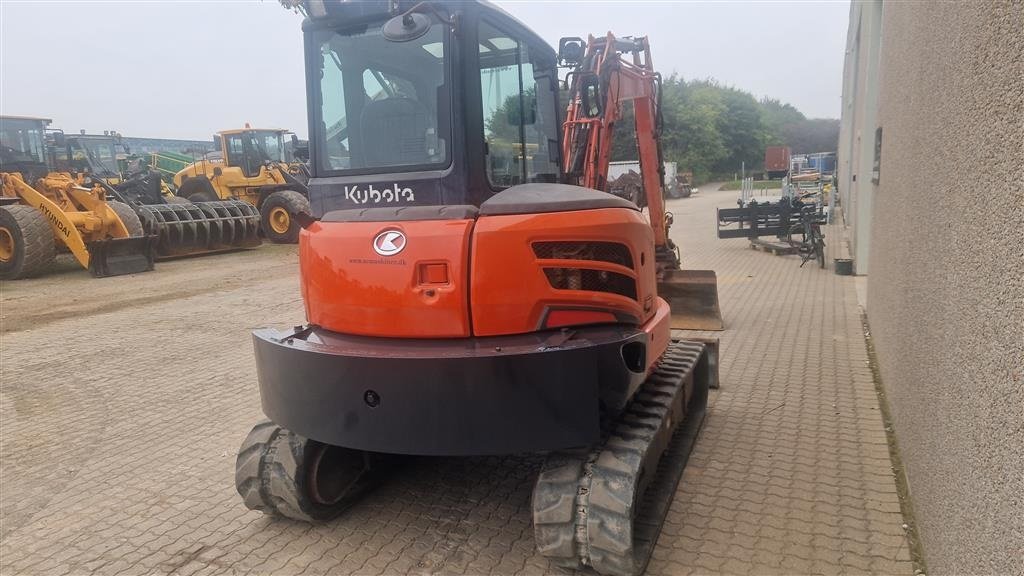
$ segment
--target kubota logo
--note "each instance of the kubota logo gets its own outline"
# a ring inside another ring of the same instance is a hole
[[[373,247],[376,252],[383,256],[392,256],[401,252],[406,245],[407,241],[405,235],[401,232],[394,230],[387,230],[378,234],[373,241]]]

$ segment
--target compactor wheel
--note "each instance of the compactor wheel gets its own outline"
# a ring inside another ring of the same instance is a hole
[[[261,224],[264,235],[274,243],[297,243],[301,226],[294,215],[301,213],[310,213],[310,207],[308,199],[300,193],[289,190],[285,190],[272,193],[264,200],[261,209]]]
[[[144,236],[144,229],[141,221],[138,215],[131,207],[124,203],[117,201],[112,201],[108,200],[107,205],[115,212],[126,228],[130,237]]]
[[[240,448],[236,461],[236,488],[248,508],[269,514],[307,522],[325,521],[334,518],[350,506],[375,483],[377,473],[380,469],[379,455],[329,445],[305,438],[279,426],[268,420],[264,420],[254,426]]]
[[[0,206],[0,279],[10,280],[30,277],[38,274],[48,268],[55,256],[56,247],[52,230],[44,215],[33,207],[22,205]]]

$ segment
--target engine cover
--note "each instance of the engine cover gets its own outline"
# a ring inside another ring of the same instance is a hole
[[[387,337],[454,338],[471,336],[468,288],[469,248],[475,213],[474,207],[386,208],[332,212],[300,233],[299,249],[303,296],[309,322],[340,333]]]
[[[605,193],[572,186],[530,184],[507,189],[477,208],[470,206],[431,206],[330,211],[299,234],[303,294],[309,323],[343,334],[399,338],[455,338],[504,336],[591,324],[645,325],[657,312],[653,233],[644,216],[631,203]]]

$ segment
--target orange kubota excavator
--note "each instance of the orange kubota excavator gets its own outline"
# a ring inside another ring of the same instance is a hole
[[[662,198],[658,141],[658,85],[645,38],[564,39],[557,54],[540,37],[502,10],[484,2],[445,2],[284,0],[303,10],[311,160],[310,205],[299,242],[302,291],[308,323],[288,331],[260,330],[253,335],[264,420],[243,441],[236,462],[236,488],[249,508],[295,519],[322,521],[336,516],[383,477],[392,455],[478,455],[547,452],[531,498],[538,551],[562,567],[589,566],[603,574],[639,574],[645,567],[704,417],[708,388],[717,384],[717,340],[672,340],[671,327],[721,328],[713,273],[681,273]],[[623,103],[633,101],[647,210],[605,191],[612,131]],[[560,118],[558,65],[569,68],[567,116]]]

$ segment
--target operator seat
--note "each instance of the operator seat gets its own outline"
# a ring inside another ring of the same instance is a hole
[[[430,115],[428,109],[417,100],[405,97],[390,97],[384,99],[371,101],[366,104],[361,115],[361,133],[363,145],[364,165],[368,167],[395,165],[414,165],[430,163],[426,145],[427,130],[430,125]]]

